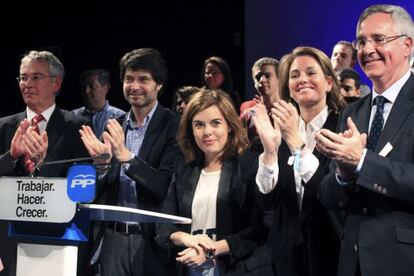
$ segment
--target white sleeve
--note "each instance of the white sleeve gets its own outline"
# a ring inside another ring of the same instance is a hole
[[[299,169],[297,173],[298,173],[304,183],[307,183],[312,177],[316,171],[319,166],[319,161],[313,153],[309,151],[308,150],[302,158],[301,156]]]
[[[277,161],[275,163],[270,166],[265,165],[263,162],[263,152],[259,157],[258,163],[259,162],[258,170],[256,176],[256,183],[260,192],[264,194],[267,194],[271,192],[275,187],[278,180],[279,168]]]

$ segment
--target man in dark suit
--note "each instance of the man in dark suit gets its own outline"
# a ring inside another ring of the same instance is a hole
[[[157,50],[150,48],[140,48],[127,53],[120,60],[121,79],[125,98],[131,105],[131,110],[118,121],[114,119],[108,120],[107,129],[102,136],[103,142],[99,141],[89,127],[84,127],[81,133],[83,142],[92,156],[107,153],[111,155],[112,167],[108,170],[103,169],[102,174],[103,178],[98,188],[98,203],[143,209],[154,211],[158,211],[167,192],[175,166],[176,161],[181,155],[176,140],[179,121],[179,116],[164,108],[158,103],[157,99],[167,80],[167,69],[164,61]],[[155,235],[154,224],[143,224],[128,220],[111,223],[106,223],[97,228],[95,241],[98,248],[91,262],[95,262],[100,249],[101,276],[117,275],[170,275],[171,271],[165,254],[155,242]]]
[[[346,213],[344,225],[338,275],[412,275],[414,270],[414,146],[414,77],[410,71],[410,58],[413,47],[414,33],[414,26],[410,15],[401,7],[389,5],[374,5],[366,9],[359,18],[357,29],[357,38],[353,43],[358,52],[358,59],[362,69],[373,83],[372,95],[348,105],[341,115],[338,135],[325,129],[316,135],[319,150],[335,161],[335,167],[320,185],[320,198],[328,207]]]
[[[26,111],[0,119],[0,176],[26,176],[32,173],[36,164],[40,164],[44,161],[48,161],[86,156],[87,153],[80,139],[79,131],[83,121],[69,112],[58,108],[55,103],[55,97],[60,90],[65,72],[62,63],[52,53],[45,51],[31,51],[22,58],[18,80],[23,99],[27,106]],[[5,269],[4,275],[15,275],[16,243],[15,239],[7,237],[7,223],[1,222],[0,227],[0,256],[3,260]],[[35,173],[40,176],[47,177],[65,177],[68,169],[68,164],[47,165]],[[38,123],[34,123],[34,118],[39,118]]]

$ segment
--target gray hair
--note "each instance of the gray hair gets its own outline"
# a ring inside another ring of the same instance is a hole
[[[390,5],[383,4],[379,5],[373,5],[365,9],[359,18],[356,31],[358,37],[359,30],[362,22],[369,16],[376,13],[385,13],[391,15],[392,19],[400,33],[400,34],[404,34],[408,36],[414,43],[414,24],[412,18],[408,12],[404,8],[394,5]]]
[[[25,54],[21,60],[21,64],[25,62],[34,61],[44,61],[48,63],[49,71],[50,76],[54,77],[59,76],[63,79],[65,72],[64,67],[60,60],[54,55],[51,52],[47,51],[35,51],[33,50]]]

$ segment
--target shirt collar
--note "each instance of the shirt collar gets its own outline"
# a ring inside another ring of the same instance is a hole
[[[86,108],[85,106],[84,109],[84,113],[87,114],[94,115],[92,114],[103,112],[108,108],[109,104],[109,103],[106,99],[104,107],[100,110],[94,113]]]
[[[316,131],[321,130],[326,121],[329,113],[328,110],[328,106],[325,106],[320,112],[320,113],[313,118],[308,124],[308,128],[309,126],[312,131]],[[300,116],[299,127],[299,128],[305,130],[306,128],[306,124],[302,118]]]
[[[128,112],[127,117],[127,124],[130,128],[134,128],[143,127],[147,125],[153,116],[158,105],[158,101],[157,100],[155,104],[153,107],[147,115],[142,126],[138,126],[136,122],[135,121],[134,115],[132,111],[132,109]]]
[[[374,87],[373,86],[372,93],[372,100],[371,104],[373,104],[374,98],[380,95],[384,96],[392,105],[394,103],[401,89],[407,81],[411,74],[411,70],[408,70],[402,77],[387,89],[381,94],[379,94],[376,92]]]
[[[45,110],[41,113],[47,122],[51,119],[50,118],[56,107],[56,104],[53,104],[52,106]],[[33,117],[37,115],[37,114],[28,107],[27,106],[26,112],[27,118],[30,122],[33,118]]]

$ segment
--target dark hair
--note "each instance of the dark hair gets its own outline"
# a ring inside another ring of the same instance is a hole
[[[151,74],[155,82],[162,85],[160,92],[165,88],[168,76],[168,73],[166,64],[160,53],[156,49],[150,48],[139,48],[131,51],[127,53],[121,58],[119,63],[120,67],[120,73],[121,81],[123,82],[126,70],[130,69],[134,71],[141,70],[148,70]]]
[[[205,60],[203,66],[202,65],[201,76],[202,86],[204,86],[208,88],[206,84],[204,76],[205,74],[205,69],[208,63],[210,63],[214,64],[219,67],[224,77],[224,80],[220,88],[221,89],[227,92],[232,91],[233,89],[233,80],[231,70],[229,65],[223,58],[216,56],[211,56]]]
[[[257,68],[261,68],[266,65],[270,65],[274,67],[276,75],[276,77],[278,77],[279,61],[273,58],[269,57],[262,57],[256,61],[252,67],[252,76],[254,81],[254,73],[253,71]]]
[[[351,68],[346,68],[342,70],[339,76],[341,84],[345,79],[353,79],[355,83],[355,87],[358,89],[360,88],[361,84],[360,76],[358,72]]]
[[[86,70],[80,73],[80,83],[82,87],[84,86],[86,81],[89,77],[96,76],[98,77],[98,82],[99,80],[100,85],[104,86],[105,85],[109,87],[110,88],[111,87],[110,76],[109,72],[107,70],[101,69],[92,69],[90,70]]]
[[[289,80],[290,68],[293,62],[297,57],[302,56],[309,56],[315,59],[321,68],[325,76],[326,77],[331,79],[333,84],[330,93],[327,93],[327,97],[326,101],[329,109],[337,113],[341,112],[345,104],[345,102],[340,92],[340,88],[338,80],[332,67],[331,61],[323,52],[318,49],[311,47],[301,46],[303,47],[298,47],[293,50],[292,53],[285,55],[282,59],[280,63],[279,70],[279,89],[282,99],[286,101],[290,101]]]
[[[187,162],[197,161],[202,162],[204,159],[204,154],[197,145],[193,134],[192,121],[195,115],[204,110],[212,106],[217,106],[228,124],[231,131],[227,142],[220,157],[221,161],[235,157],[244,152],[249,147],[249,143],[246,131],[242,126],[233,104],[228,94],[220,90],[212,90],[202,89],[192,96],[190,101],[187,106],[187,111],[184,113],[180,123],[178,134],[178,142]]]
[[[183,101],[184,101],[187,105],[192,95],[200,91],[200,88],[193,86],[184,86],[179,88],[178,88],[176,92],[176,95],[179,95]]]
[[[355,61],[356,63],[357,57],[357,51],[353,46],[351,42],[343,40],[339,41],[335,44],[335,46],[338,45],[342,45],[346,46],[350,48],[352,52],[352,61]]]

